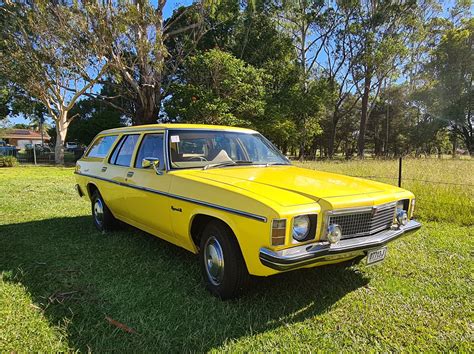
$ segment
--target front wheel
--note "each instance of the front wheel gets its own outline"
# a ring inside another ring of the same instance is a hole
[[[200,250],[199,255],[201,266],[201,270],[208,290],[214,295],[222,299],[229,299],[237,297],[246,289],[250,279],[240,248],[234,235],[228,226],[218,220],[209,222],[204,229],[200,242]]]
[[[98,190],[95,190],[91,197],[91,208],[93,218],[93,222],[95,226],[98,230],[102,232],[112,230],[117,227],[117,221],[105,203],[103,199]]]

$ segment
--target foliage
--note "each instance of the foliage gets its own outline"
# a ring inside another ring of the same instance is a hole
[[[124,125],[123,115],[121,110],[117,109],[106,102],[93,97],[78,101],[71,111],[71,114],[77,116],[71,124],[68,131],[68,141],[76,141],[85,145],[88,145],[97,134],[103,130],[119,127]],[[100,95],[114,96],[112,85],[105,84],[102,88],[100,94]]]
[[[0,167],[13,167],[18,166],[18,160],[13,156],[0,156]]]
[[[203,30],[203,16],[212,14],[221,1],[214,1],[202,0],[188,7],[181,7],[168,21],[162,16],[168,0],[159,0],[155,2],[141,0],[139,1],[105,2],[101,3],[96,7],[95,16],[102,21],[97,23],[107,29],[102,32],[101,40],[107,45],[108,51],[107,55],[110,60],[110,79],[115,85],[115,90],[120,93],[122,99],[116,107],[131,118],[134,124],[149,124],[156,123],[159,118],[162,102],[170,93],[168,89],[177,70],[187,57],[195,48],[195,43]],[[180,42],[174,38],[183,33],[189,34],[186,38],[191,40]],[[99,96],[103,99],[110,100],[109,96]],[[168,49],[168,45],[172,51],[172,57]]]
[[[473,87],[474,65],[474,19],[463,21],[460,27],[449,29],[445,31],[438,46],[434,50],[431,61],[427,66],[429,74],[433,75],[434,80],[433,85],[430,90],[435,99],[438,103],[438,111],[434,114],[438,114],[448,121],[455,134],[460,136],[464,141],[466,147],[472,155],[474,152],[474,118],[473,114],[474,106],[474,91]]]
[[[168,121],[211,122],[252,126],[266,135],[284,151],[298,157],[336,157],[343,154],[350,159],[357,150],[360,157],[370,154],[383,156],[464,150],[473,151],[472,94],[472,1],[456,1],[452,7],[436,0],[410,1],[364,1],[204,0],[176,8],[167,19],[163,12],[169,0],[111,2],[5,2],[0,5],[2,33],[0,71],[0,119],[20,114],[33,120],[35,125],[51,116],[55,122],[57,147],[61,148],[75,113],[70,111],[93,110],[91,101],[75,107],[79,100],[92,97],[109,105],[106,115],[94,118],[94,122],[102,121],[88,131],[85,118],[73,126],[82,128],[71,137],[89,140],[97,128],[121,125],[122,119],[133,124],[145,124]],[[216,88],[228,90],[219,94],[196,70],[214,71],[218,60],[226,63]],[[203,62],[205,55],[213,55],[215,62]],[[248,89],[255,77],[256,85],[254,92]],[[240,102],[236,96],[242,94],[245,100]]]
[[[170,119],[184,122],[249,126],[255,125],[262,116],[265,108],[264,96],[265,92],[264,83],[267,78],[264,72],[251,66],[227,53],[217,50],[211,50],[192,57],[188,59],[179,76],[179,82],[173,86],[173,95],[170,100],[165,103],[167,113]]]
[[[9,115],[11,111],[9,106],[12,99],[11,91],[6,82],[3,82],[1,75],[0,78],[0,121],[6,119]]]

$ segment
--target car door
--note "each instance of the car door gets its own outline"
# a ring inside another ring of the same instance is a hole
[[[140,134],[126,134],[121,137],[119,141],[115,146],[113,151],[108,159],[108,163],[103,166],[100,175],[109,180],[108,187],[105,198],[108,205],[114,215],[127,222],[130,218],[130,213],[131,211],[127,204],[127,200],[133,197],[133,192],[130,187],[127,186],[127,173],[129,172],[137,144]]]
[[[131,211],[131,216],[135,222],[140,224],[139,227],[153,233],[156,233],[165,238],[172,237],[173,233],[171,228],[170,215],[171,202],[167,194],[169,190],[172,176],[165,172],[164,137],[164,132],[156,132],[143,135],[139,145],[133,167],[128,170],[127,177],[127,183],[133,186],[133,196],[127,200],[127,206]],[[158,168],[160,172],[158,174],[153,167],[143,168],[141,163],[145,159],[159,159],[159,164]]]

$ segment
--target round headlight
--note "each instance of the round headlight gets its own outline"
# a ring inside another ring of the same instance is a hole
[[[337,243],[341,239],[342,235],[342,231],[339,225],[335,224],[330,224],[328,228],[327,238],[330,243],[333,244]]]
[[[408,216],[406,211],[405,210],[397,209],[397,221],[399,225],[404,226],[408,223]]]
[[[300,242],[305,240],[307,237],[309,233],[310,229],[310,220],[309,216],[305,215],[301,215],[296,217],[293,219],[293,225],[292,236],[295,240]]]

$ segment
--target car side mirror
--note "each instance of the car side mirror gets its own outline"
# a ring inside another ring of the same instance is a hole
[[[150,168],[152,167],[158,175],[162,175],[164,173],[159,169],[160,161],[158,158],[147,157],[142,160],[141,167],[147,169],[145,168]]]

